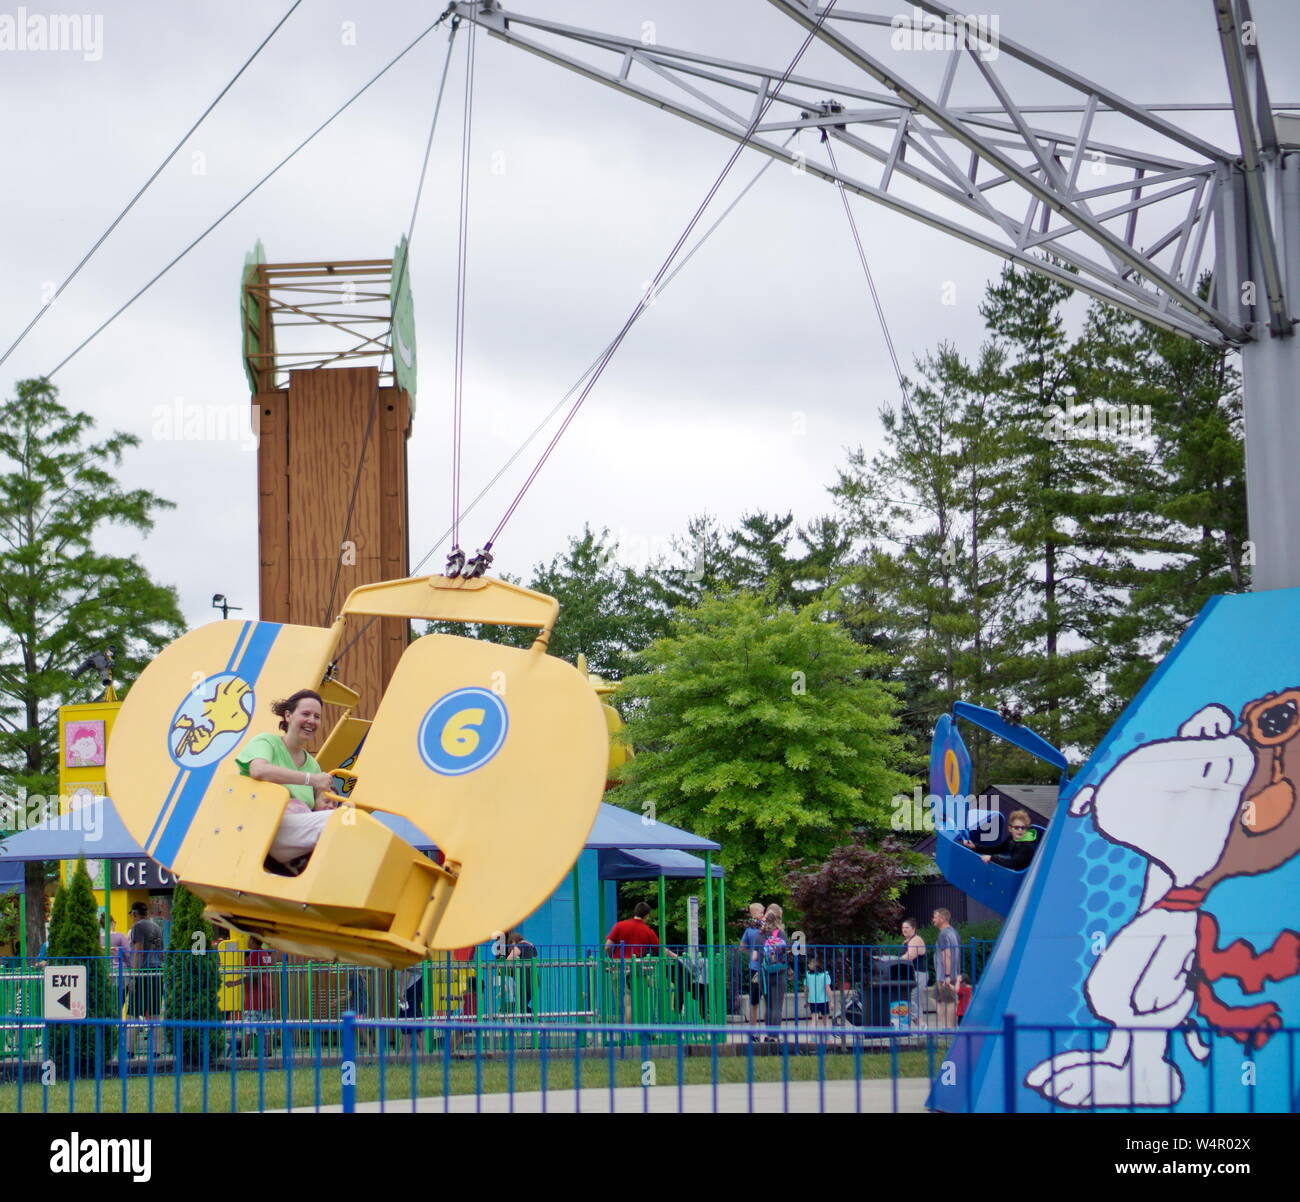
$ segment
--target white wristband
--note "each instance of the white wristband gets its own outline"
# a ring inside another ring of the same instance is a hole
[[[310,778],[310,774],[304,772],[303,777],[303,786],[310,786],[311,782]]]

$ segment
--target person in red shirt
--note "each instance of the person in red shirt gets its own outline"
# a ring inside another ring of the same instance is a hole
[[[626,961],[656,954],[661,950],[658,936],[645,920],[652,909],[646,902],[639,902],[634,908],[633,917],[617,922],[611,929],[605,941],[606,954],[624,963],[622,969],[616,971],[623,1003],[624,1022],[631,1022],[633,1013],[633,992],[645,988],[650,978],[632,968]],[[664,948],[662,952],[674,959],[680,958],[669,949]]]
[[[605,943],[605,953],[619,959],[638,958],[644,954],[653,954],[659,946],[659,940],[655,932],[645,921],[652,909],[646,902],[638,902],[634,909],[634,917],[618,921],[608,933]]]

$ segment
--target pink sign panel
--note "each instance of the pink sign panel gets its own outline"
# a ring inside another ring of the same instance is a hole
[[[66,722],[64,732],[65,768],[82,768],[104,766],[106,758],[105,751],[105,724],[102,719]]]

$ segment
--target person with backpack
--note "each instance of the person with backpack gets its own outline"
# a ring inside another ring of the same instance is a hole
[[[753,949],[751,966],[761,979],[765,1003],[766,1026],[770,1032],[778,1031],[782,1023],[787,976],[790,964],[790,945],[783,928],[783,909],[774,903],[768,906],[761,932],[761,944]],[[765,1042],[779,1042],[774,1033],[764,1037]]]

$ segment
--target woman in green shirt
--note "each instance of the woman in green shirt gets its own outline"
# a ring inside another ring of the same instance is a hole
[[[322,723],[322,700],[318,693],[304,688],[283,701],[272,702],[271,710],[278,717],[281,734],[263,733],[256,736],[239,751],[236,760],[242,773],[254,779],[285,786],[290,796],[283,819],[269,852],[271,858],[286,866],[310,854],[318,841],[333,804],[322,799],[322,794],[333,787],[332,775],[321,771],[318,763],[307,749],[307,743],[317,735]]]

